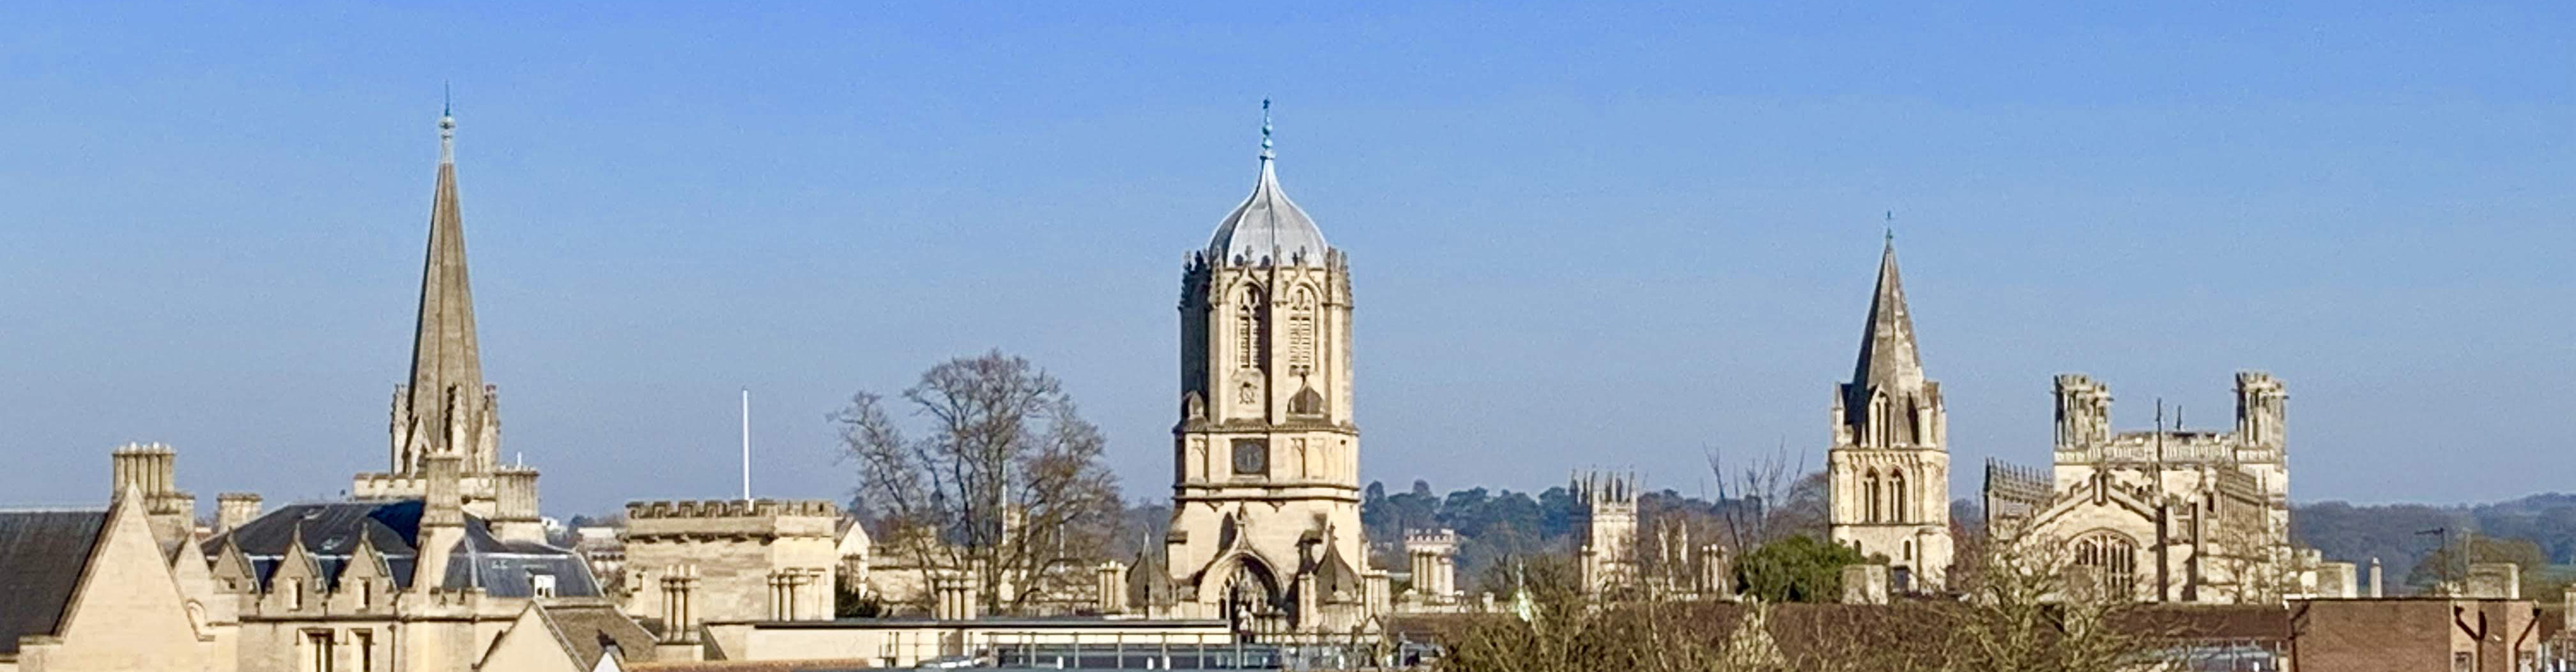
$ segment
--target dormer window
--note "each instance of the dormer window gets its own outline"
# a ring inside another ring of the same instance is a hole
[[[551,598],[556,596],[556,578],[550,574],[532,572],[529,576],[531,587],[531,594],[540,598]]]

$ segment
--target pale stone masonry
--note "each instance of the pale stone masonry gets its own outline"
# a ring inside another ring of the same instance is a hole
[[[1580,582],[1587,592],[1597,595],[1636,585],[1639,579],[1637,546],[1638,524],[1638,481],[1636,475],[1594,471],[1575,475],[1568,488],[1581,506],[1579,559]]]
[[[1886,557],[1893,589],[1904,592],[1941,586],[1953,560],[1949,514],[1946,410],[1940,384],[1925,377],[1891,239],[1884,248],[1859,354],[1850,382],[1836,386],[1831,412],[1832,448],[1827,452],[1830,487],[1829,534],[1834,542],[1852,547],[1866,555]]]
[[[1284,194],[1276,176],[1266,125],[1256,187],[1218,228],[1208,245],[1186,256],[1180,298],[1181,351],[1174,466],[1173,519],[1164,547],[1173,612],[1183,618],[1223,618],[1248,631],[1317,633],[1372,628],[1389,602],[1387,574],[1370,568],[1359,516],[1358,429],[1353,419],[1350,264],[1342,252],[1328,245],[1311,219]],[[1167,610],[1151,601],[1129,607],[1162,614]],[[1143,596],[1164,595],[1147,584]]]
[[[537,470],[501,464],[497,388],[484,383],[469,279],[453,148],[454,119],[441,117],[441,153],[435,181],[427,247],[424,260],[409,383],[397,387],[392,397],[387,472],[357,474],[349,494],[358,499],[395,499],[420,496],[430,487],[422,475],[429,455],[451,451],[462,458],[459,487],[467,511],[490,522],[496,534],[514,541],[538,541],[545,538],[538,513]]]
[[[837,576],[841,566],[839,506],[823,500],[710,500],[634,502],[626,506],[627,525],[621,536],[626,554],[621,600],[628,614],[660,623],[664,641],[694,641],[699,624],[711,622],[829,620],[835,615]]]
[[[2266,373],[2247,371],[2235,375],[2236,420],[2232,431],[2191,430],[2170,426],[2161,407],[2152,431],[2113,432],[2110,387],[2082,374],[2062,374],[2054,379],[2056,427],[2052,466],[2048,471],[1989,464],[1984,488],[1990,531],[2001,538],[2056,548],[2111,591],[2151,602],[2264,603],[2297,596],[2351,593],[2349,570],[2323,566],[2312,552],[2295,550],[2289,544],[2285,415],[2286,393],[2282,383]]]

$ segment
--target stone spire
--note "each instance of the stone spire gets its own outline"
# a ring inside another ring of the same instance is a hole
[[[413,444],[432,452],[463,451],[475,447],[453,445],[451,428],[461,425],[468,444],[482,432],[485,395],[467,265],[453,158],[454,118],[444,112],[439,122],[441,143],[419,301],[410,382],[397,413],[397,434],[418,435]],[[412,464],[395,464],[395,472],[409,471],[422,455],[411,455]],[[470,465],[487,466],[488,455],[472,455]]]
[[[1924,375],[1918,355],[1914,332],[1901,283],[1891,234],[1884,248],[1875,290],[1852,380],[1853,393],[1864,395],[1873,390],[1884,390],[1891,393],[1920,391],[1924,382]]]

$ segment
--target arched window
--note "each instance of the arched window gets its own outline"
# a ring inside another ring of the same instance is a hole
[[[1290,305],[1289,321],[1287,333],[1290,371],[1302,373],[1313,370],[1316,353],[1315,343],[1316,301],[1312,288],[1300,286],[1294,291]]]
[[[2122,598],[2131,597],[2136,589],[2137,553],[2136,545],[2125,537],[2109,532],[2098,532],[2078,538],[2075,547],[2075,565],[2086,569],[2096,577],[2108,597]]]
[[[1257,285],[1246,285],[1236,301],[1236,352],[1238,368],[1266,370],[1268,357],[1267,313],[1263,310],[1264,294]]]
[[[1863,480],[1864,500],[1866,509],[1863,515],[1864,522],[1874,523],[1881,521],[1881,481],[1876,469],[1871,469],[1866,472]]]
[[[1906,480],[1902,469],[1889,471],[1889,479],[1891,522],[1907,522],[1911,520],[1911,515]]]

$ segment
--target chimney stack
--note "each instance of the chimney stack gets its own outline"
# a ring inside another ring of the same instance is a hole
[[[259,494],[235,492],[218,494],[218,516],[214,532],[218,534],[235,529],[259,517],[262,512],[263,500]]]
[[[440,588],[445,581],[451,552],[464,538],[465,519],[463,514],[459,480],[461,456],[454,451],[437,451],[424,458],[425,484],[423,510],[419,525],[417,557],[412,586],[414,591],[429,592]]]

